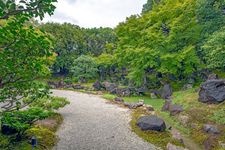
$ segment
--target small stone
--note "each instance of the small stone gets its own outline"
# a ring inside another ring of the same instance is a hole
[[[172,101],[170,100],[165,100],[165,102],[162,108],[162,111],[169,111],[170,105],[171,107]]]
[[[186,126],[189,120],[189,117],[185,115],[179,115],[178,118],[179,122],[183,125]]]
[[[144,107],[145,107],[147,111],[154,111],[154,110],[153,106],[149,105],[144,105]]]
[[[125,101],[121,98],[120,97],[116,97],[116,98],[113,100],[117,102],[121,102],[121,103]]]
[[[174,115],[173,116],[182,112],[183,112],[183,108],[182,105],[180,105],[174,104],[176,105],[171,105],[169,108],[170,115]]]
[[[219,134],[220,133],[217,127],[213,125],[207,124],[206,124],[203,126],[203,130],[208,133],[213,134]]]
[[[168,143],[166,149],[169,150],[188,150],[188,149],[178,146],[174,145],[170,143]]]
[[[183,143],[183,138],[180,132],[175,129],[172,129],[171,133],[173,138],[179,141],[181,141],[179,142],[183,144],[184,142]]]

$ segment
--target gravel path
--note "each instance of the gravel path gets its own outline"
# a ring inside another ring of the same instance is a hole
[[[106,103],[106,101],[98,96],[81,93],[70,91],[53,90],[53,95],[63,97],[65,97],[72,103],[59,111],[64,117],[64,122],[57,133],[60,139],[57,145],[54,149],[57,150],[154,150],[157,148],[152,145],[144,141],[131,131],[129,126],[130,116],[130,111],[127,109],[118,107],[118,106]]]

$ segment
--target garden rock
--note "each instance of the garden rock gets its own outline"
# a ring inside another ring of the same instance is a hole
[[[193,85],[191,84],[185,84],[182,89],[185,90],[192,89],[193,87]]]
[[[79,89],[77,90],[81,89],[84,89],[84,87],[79,84],[75,84],[71,86],[74,88],[72,89]]]
[[[147,111],[154,111],[154,110],[153,106],[149,105],[145,105],[144,103],[144,107],[145,107]]]
[[[208,80],[213,80],[218,79],[218,75],[214,73],[208,75]]]
[[[172,129],[171,133],[173,138],[174,139],[178,140],[180,143],[184,144],[183,138],[180,132],[175,129]]]
[[[116,90],[116,94],[119,96],[125,97],[123,96],[131,96],[131,92],[129,88],[118,88]]]
[[[147,90],[147,88],[143,87],[139,87],[141,88],[136,88],[135,91],[137,92],[134,92],[138,95],[145,95],[145,94]]]
[[[98,91],[102,89],[102,83],[101,85],[100,81],[96,81],[93,85],[93,88]]]
[[[169,84],[165,84],[161,90],[160,94],[161,96],[161,98],[165,99],[169,99],[172,95],[172,88]]]
[[[172,101],[170,100],[165,100],[165,102],[162,108],[162,111],[169,111],[171,104],[172,106]]]
[[[11,135],[17,133],[17,130],[7,125],[3,124],[1,126],[1,130],[2,134],[7,135]]]
[[[139,100],[139,102],[137,103],[129,103],[125,102],[124,105],[125,106],[129,108],[130,109],[135,109],[139,107],[142,107],[144,104],[144,100]]]
[[[207,81],[201,85],[199,93],[199,101],[205,103],[220,103],[225,101],[225,80],[209,80]]]
[[[175,115],[180,113],[183,112],[183,108],[182,105],[178,105],[176,104],[174,105],[170,105],[169,108],[170,115]]]
[[[114,101],[122,103],[123,102],[125,101],[121,98],[120,97],[116,97],[114,100]]]
[[[103,82],[102,85],[104,89],[112,94],[116,94],[117,85],[113,83],[107,82]]]
[[[208,133],[213,134],[219,134],[220,133],[218,128],[216,126],[208,124],[206,124],[203,126],[203,130]]]
[[[164,120],[161,119],[154,115],[149,115],[151,116],[143,116],[139,118],[137,122],[137,126],[140,127],[141,130],[150,130],[162,132],[166,130],[166,125],[164,121]]]
[[[203,142],[204,150],[212,150],[215,144],[215,143],[217,140],[216,136],[212,135],[210,136]]]
[[[188,150],[188,149],[178,146],[174,145],[170,143],[168,143],[166,147],[166,150]]]

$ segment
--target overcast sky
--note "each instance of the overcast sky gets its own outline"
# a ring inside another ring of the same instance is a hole
[[[58,2],[56,5],[56,10],[53,16],[44,18],[44,22],[50,21],[53,22],[58,22],[62,23],[64,22],[68,22],[84,27],[115,27],[119,22],[123,21],[129,16],[133,14],[140,14],[143,4],[147,2],[147,0],[58,0]]]

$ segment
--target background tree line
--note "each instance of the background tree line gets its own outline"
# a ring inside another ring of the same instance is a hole
[[[224,44],[225,32],[224,34],[225,24],[225,0],[149,0],[143,7],[142,15],[133,15],[127,18],[125,22],[120,23],[115,29],[105,28],[84,29],[74,25],[68,24],[47,23],[40,26],[40,28],[49,33],[55,38],[55,46],[54,51],[57,55],[56,61],[52,68],[54,73],[58,73],[62,75],[71,75],[79,76],[79,72],[74,74],[79,68],[73,69],[76,64],[80,64],[80,69],[85,68],[85,63],[82,63],[82,59],[77,58],[83,55],[88,55],[85,60],[89,59],[91,61],[86,61],[86,68],[96,67],[98,71],[89,71],[98,74],[89,76],[88,79],[95,78],[116,80],[115,81],[138,86],[145,86],[152,88],[159,86],[163,82],[170,82],[183,83],[191,81],[197,82],[203,77],[205,72],[216,71],[223,72],[225,62],[223,58],[225,49]]]

